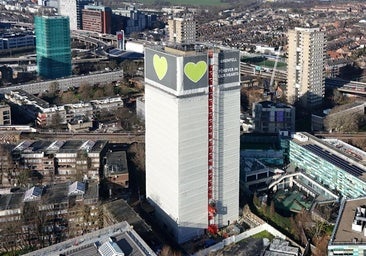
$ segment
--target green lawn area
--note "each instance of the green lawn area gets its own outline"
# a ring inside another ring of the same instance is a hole
[[[166,0],[166,2],[170,2],[172,4],[192,5],[201,6],[218,6],[220,5],[225,6],[226,4],[227,3],[223,3],[219,0]],[[139,2],[145,3],[152,4],[156,2],[156,0],[139,0]]]
[[[243,62],[249,63],[254,65],[261,66],[267,68],[273,69],[275,62],[274,60],[270,60],[265,57],[261,56],[256,56],[258,57],[244,57],[240,60]],[[278,61],[277,64],[276,69],[286,69],[287,67],[287,63],[285,62]]]
[[[274,67],[275,61],[269,60],[266,60],[256,63],[256,65],[265,67],[272,68]],[[277,62],[277,68],[279,69],[287,67],[287,64],[283,62]]]
[[[263,231],[261,232],[256,234],[251,237],[253,238],[257,238],[255,239],[263,238],[267,238],[271,241],[273,240],[274,236],[270,233],[267,231]]]

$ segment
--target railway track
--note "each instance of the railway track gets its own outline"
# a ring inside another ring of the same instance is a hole
[[[133,142],[144,143],[145,141],[145,136],[144,132],[134,132],[112,133],[81,133],[59,132],[39,132],[35,133],[21,133],[21,139],[42,139],[47,140],[45,139],[52,140],[107,140],[113,143],[135,143]]]
[[[314,134],[314,135],[318,137],[331,138],[340,138],[344,139],[348,138],[352,139],[353,138],[366,138],[366,132],[350,133],[326,133],[318,132]]]

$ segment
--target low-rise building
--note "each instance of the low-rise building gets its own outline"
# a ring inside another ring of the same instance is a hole
[[[94,111],[94,113],[99,111],[105,109],[109,111],[113,109],[116,109],[120,107],[123,107],[123,102],[120,96],[115,96],[117,97],[110,97],[102,99],[92,100],[90,102],[93,107]]]
[[[62,183],[44,186],[35,186],[25,190],[20,189],[15,192],[6,192],[2,191],[0,198],[0,222],[3,225],[13,225],[13,229],[2,230],[1,248],[0,251],[17,241],[15,248],[22,248],[22,246],[28,246],[37,247],[50,245],[82,234],[96,230],[103,227],[103,218],[98,209],[99,187],[97,182],[89,182],[87,183],[76,181],[72,183]],[[23,239],[16,238],[17,236]]]
[[[90,102],[78,102],[80,103],[69,104],[65,104],[64,107],[66,111],[66,118],[67,122],[69,122],[77,116],[81,116],[92,117],[93,113],[93,107]]]
[[[88,179],[99,180],[99,174],[102,168],[101,161],[106,153],[107,147],[107,141],[79,141],[66,141],[54,155],[56,159],[57,163],[57,173],[61,179],[70,180]]]
[[[360,198],[343,200],[340,207],[338,217],[335,225],[333,231],[332,235],[328,244],[328,256],[343,255],[364,255],[366,252],[366,231],[365,227],[366,221],[366,197],[362,197]]]
[[[286,160],[287,155],[287,150],[283,142],[284,141],[278,134],[258,133],[247,133],[241,137],[240,148],[240,158],[243,159],[253,158],[258,160],[267,166],[275,166],[282,167]]]
[[[56,105],[51,106],[48,102],[20,89],[18,89],[5,93],[5,97],[11,106],[28,120],[31,122],[36,122],[40,127],[55,126],[61,124],[71,123],[72,119],[83,115],[91,121],[94,117],[96,115],[102,111],[112,111],[124,106],[120,96],[112,97],[101,99],[93,100],[87,103],[82,102],[74,104],[70,104],[55,106]],[[92,127],[90,123],[83,122],[80,129],[86,130],[87,127]],[[79,130],[76,126],[75,130]]]
[[[111,255],[117,256],[128,255],[146,255],[157,256],[146,243],[128,222],[124,221],[104,228],[67,241],[26,254],[28,256],[64,255],[73,255],[77,256],[92,255],[100,255],[104,256]]]
[[[23,141],[14,148],[12,152],[13,160],[17,163],[19,167],[23,168],[29,172],[36,172],[41,174],[41,180],[43,184],[66,181],[82,180],[93,180],[100,181],[99,173],[101,172],[102,162],[107,150],[107,141],[103,141],[99,140],[95,141],[90,141],[71,140],[67,141]]]
[[[297,256],[302,255],[300,249],[297,247],[291,246],[289,241],[283,240],[284,239],[275,238],[271,243],[264,253],[263,256],[280,256],[278,255],[285,256]]]
[[[0,50],[12,49],[16,48],[29,47],[35,47],[35,35],[33,34],[22,33],[19,33],[15,34],[3,35],[0,39],[1,43],[0,44]]]
[[[331,190],[349,198],[355,198],[366,195],[366,153],[346,143],[332,139],[320,139],[307,133],[296,133],[290,141],[289,156],[291,164],[301,169],[314,180]]]
[[[91,120],[89,120],[89,118],[85,116],[76,116],[67,124],[69,131],[77,133],[78,132],[86,132],[90,130],[93,126],[93,124]]]
[[[252,158],[245,158],[241,157],[240,162],[240,188],[245,191],[252,193],[260,191],[266,191],[271,180],[275,172],[275,170],[266,166],[262,163],[256,159]]]
[[[129,186],[129,175],[127,162],[126,151],[118,151],[114,152],[109,152],[106,154],[105,161],[106,162],[104,166],[104,177],[108,179],[108,181],[116,187],[119,188],[128,188]]]

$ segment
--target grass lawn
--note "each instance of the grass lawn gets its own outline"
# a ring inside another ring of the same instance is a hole
[[[275,62],[274,60],[270,60],[264,57],[260,56],[256,57],[252,57],[248,58],[249,57],[244,57],[240,60],[243,62],[244,62],[268,68],[273,69]],[[287,67],[287,63],[285,62],[278,61],[277,64],[276,68],[279,69],[286,69]]]
[[[274,236],[270,233],[267,231],[263,231],[261,232],[256,234],[251,237],[253,238],[257,238],[255,239],[262,238],[267,238],[271,241],[273,240]]]
[[[220,0],[168,0],[165,2],[169,2],[172,4],[193,5],[200,6],[225,6],[226,4],[221,2]],[[139,0],[139,2],[151,4],[152,4],[157,1],[155,0]]]
[[[275,63],[275,61],[269,60],[265,60],[263,61],[255,64],[257,65],[266,67],[271,68],[273,68]],[[282,68],[286,67],[287,65],[287,64],[283,62],[279,62],[278,60],[277,64],[277,68],[281,69]]]

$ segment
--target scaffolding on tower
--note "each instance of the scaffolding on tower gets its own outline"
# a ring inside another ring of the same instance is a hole
[[[213,130],[214,124],[214,90],[214,55],[213,51],[209,51],[208,54],[209,61],[208,84],[208,144],[208,232],[215,235],[218,231],[218,227],[215,221],[215,217],[217,213],[216,205],[213,192],[214,180],[213,175],[214,177],[214,128]]]

